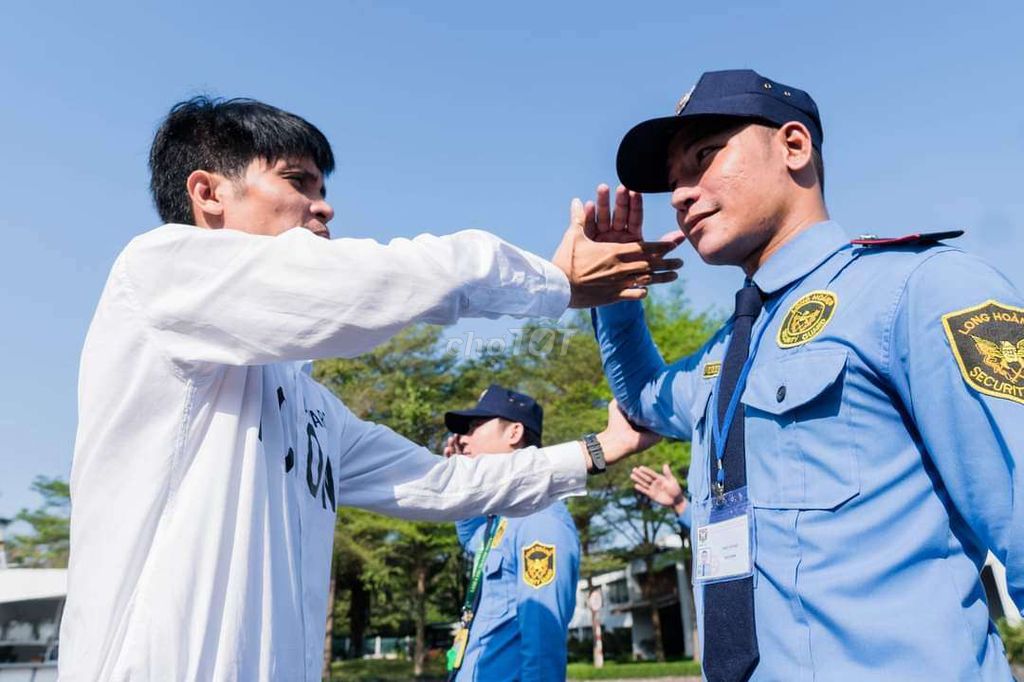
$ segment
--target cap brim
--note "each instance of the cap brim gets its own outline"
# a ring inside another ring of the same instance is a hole
[[[674,136],[686,123],[685,117],[672,116],[647,120],[635,126],[623,137],[617,153],[616,164],[617,173],[621,183],[630,190],[645,193],[669,192],[671,188],[668,179],[668,147]]]
[[[446,427],[451,433],[460,434],[466,434],[469,429],[469,425],[473,420],[483,418],[493,418],[499,416],[490,411],[475,408],[467,410],[446,412],[444,418]]]
[[[734,125],[749,117],[718,111],[688,111],[680,115],[651,119],[638,124],[625,135],[619,147],[616,160],[617,172],[621,183],[630,190],[645,193],[658,193],[669,192],[673,189],[669,179],[668,158],[669,146],[678,133],[695,125],[708,126],[707,132]]]

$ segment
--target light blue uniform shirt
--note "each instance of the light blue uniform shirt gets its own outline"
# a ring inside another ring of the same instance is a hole
[[[754,513],[755,616],[760,658],[753,680],[1011,680],[1003,647],[989,616],[979,572],[989,549],[1006,565],[1010,595],[1019,608],[1024,601],[1024,376],[1024,312],[1021,294],[992,266],[952,246],[856,247],[835,223],[825,222],[802,232],[770,258],[752,279],[769,298],[753,329],[755,337],[777,304],[756,354],[744,393],[747,482]],[[666,366],[652,343],[639,303],[627,302],[599,309],[594,318],[607,376],[619,402],[634,421],[669,437],[693,442],[689,486],[695,504],[709,497],[709,420],[716,362],[722,362],[731,330],[729,322],[696,354]],[[797,300],[814,291],[831,293],[836,303],[822,329],[814,304],[788,315]],[[948,333],[942,317],[992,301],[999,305],[953,316]],[[695,588],[699,625],[703,625],[703,589]]]
[[[471,627],[463,664],[455,680],[507,681],[564,680],[566,676],[567,654],[567,629],[575,608],[579,569],[580,546],[575,525],[564,503],[557,502],[543,510],[523,518],[509,518],[502,542],[492,549],[486,560],[479,605]],[[470,552],[478,551],[482,545],[486,517],[479,517],[457,523],[460,543]],[[532,571],[528,572],[525,552],[534,557]],[[549,552],[553,554],[550,564],[538,559]]]

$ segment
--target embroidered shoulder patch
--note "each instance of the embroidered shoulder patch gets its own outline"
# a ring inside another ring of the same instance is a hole
[[[709,362],[704,365],[702,375],[704,379],[716,378],[720,372],[721,366],[721,362]]]
[[[980,393],[1024,404],[1024,309],[989,300],[979,305],[943,315],[942,322],[954,356],[966,383]]]
[[[778,330],[777,343],[780,348],[790,348],[806,343],[821,333],[831,319],[837,306],[838,298],[833,292],[818,289],[803,296],[792,305],[786,314]]]
[[[555,576],[555,563],[556,547],[536,541],[522,550],[522,574],[524,582],[531,587],[538,589],[552,582]]]

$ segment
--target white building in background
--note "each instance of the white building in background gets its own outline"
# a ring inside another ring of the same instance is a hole
[[[67,592],[67,569],[29,569],[9,568],[0,570],[0,682],[50,682],[57,679],[57,645],[60,620]]]
[[[595,576],[592,580],[594,587],[601,590],[602,605],[599,611],[604,641],[608,640],[610,631],[629,630],[632,644],[632,659],[637,660],[650,660],[655,658],[654,629],[651,611],[652,604],[643,597],[642,585],[648,578],[643,560],[634,560],[624,568]],[[654,604],[660,614],[663,643],[667,657],[694,657],[694,634],[696,630],[693,613],[692,594],[687,569],[683,564],[680,536],[673,534],[659,540],[660,552],[655,555],[654,571],[656,584]],[[593,638],[592,616],[589,604],[589,588],[587,580],[579,580],[576,608],[569,626],[570,636],[581,641]],[[604,655],[609,658],[607,645]]]

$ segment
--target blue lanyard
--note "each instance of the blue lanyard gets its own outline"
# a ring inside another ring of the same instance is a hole
[[[791,287],[781,293],[775,303],[770,310],[765,309],[765,321],[750,345],[748,356],[742,368],[732,395],[726,410],[723,423],[719,426],[718,411],[718,399],[721,388],[722,373],[720,373],[712,395],[711,413],[711,424],[714,443],[717,469],[716,476],[717,489],[720,497],[724,491],[725,475],[723,459],[727,436],[729,432],[737,411],[740,397],[743,391],[761,341],[773,318],[775,313]]]

